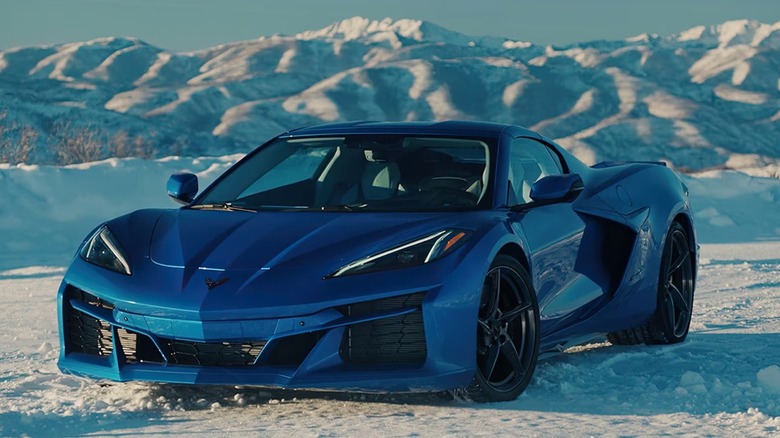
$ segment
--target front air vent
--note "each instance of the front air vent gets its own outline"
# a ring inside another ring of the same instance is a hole
[[[427,347],[421,306],[424,298],[424,293],[413,294],[366,302],[341,307],[340,310],[347,315],[358,315],[363,316],[383,311],[407,309],[417,309],[408,314],[351,325],[346,328],[340,347],[340,356],[346,363],[362,365],[393,364],[421,364],[427,359]]]
[[[68,312],[66,334],[66,351],[101,356],[110,356],[113,350],[112,343],[112,334],[111,327],[107,322],[97,319],[71,308]]]
[[[412,308],[420,308],[424,299],[425,292],[411,294],[398,296],[376,300],[360,302],[338,307],[338,310],[347,316],[364,316],[383,311],[398,310]]]
[[[103,299],[99,298],[80,289],[69,286],[66,293],[66,298],[76,300],[92,306],[112,311],[114,308],[113,304]]]
[[[113,342],[112,327],[108,322],[100,320],[75,309],[69,304],[71,299],[77,300],[93,306],[109,310],[113,310],[113,305],[92,295],[73,287],[68,287],[64,296],[65,344],[65,352],[70,353],[81,353],[104,357],[111,356],[113,349]]]
[[[321,333],[315,332],[290,336],[278,339],[273,345],[273,349],[267,357],[268,358],[263,360],[263,365],[282,366],[298,366],[304,361],[321,337]]]
[[[267,342],[264,341],[204,342],[198,342],[169,339],[160,339],[163,348],[167,350],[169,364],[201,366],[252,366]]]
[[[164,363],[164,359],[155,345],[149,337],[123,328],[117,328],[117,339],[124,357],[125,363],[129,364],[146,363]]]

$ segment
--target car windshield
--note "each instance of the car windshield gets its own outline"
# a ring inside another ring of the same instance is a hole
[[[489,187],[490,151],[487,140],[474,139],[391,135],[358,135],[342,137],[298,138],[281,138],[265,146],[239,163],[207,190],[191,208],[209,208],[265,210],[380,211],[425,211],[473,209],[485,204]]]

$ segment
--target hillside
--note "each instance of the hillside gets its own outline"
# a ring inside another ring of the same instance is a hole
[[[667,37],[645,34],[619,41],[594,41],[559,47],[488,37],[469,37],[427,22],[406,19],[373,21],[355,16],[322,29],[289,36],[266,36],[186,53],[174,53],[133,38],[103,38],[90,41],[0,50],[0,162],[68,163],[117,156],[216,155],[247,151],[269,137],[294,127],[332,121],[363,119],[390,120],[475,119],[519,124],[538,130],[563,144],[587,162],[627,159],[666,160],[678,168],[696,170],[727,167],[765,175],[777,174],[780,159],[780,25],[741,20],[693,28]],[[73,137],[89,138],[93,149],[69,156],[56,153]],[[19,144],[30,146],[19,152]]]

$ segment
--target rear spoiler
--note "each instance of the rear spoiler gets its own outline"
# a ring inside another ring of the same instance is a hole
[[[605,161],[589,166],[594,169],[598,169],[634,164],[643,164],[658,165],[666,167],[668,165],[662,161]]]

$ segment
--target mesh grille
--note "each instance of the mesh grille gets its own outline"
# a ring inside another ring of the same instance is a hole
[[[118,342],[121,347],[126,363],[132,364],[137,363],[163,363],[164,360],[157,348],[149,337],[123,328],[117,328],[117,338]]]
[[[300,366],[315,346],[322,336],[321,332],[314,332],[312,333],[307,333],[281,338],[273,345],[273,349],[264,361],[262,365],[293,366]]]
[[[373,364],[418,363],[424,362],[427,356],[427,348],[422,313],[419,309],[424,297],[424,293],[403,296],[345,306],[340,309],[347,315],[367,315],[378,311],[397,310],[418,307],[417,311],[404,315],[348,326],[342,339],[340,354],[345,362],[357,364]]]
[[[64,307],[66,320],[65,347],[67,352],[76,352],[109,357],[113,351],[113,328],[108,322],[97,319],[75,309],[69,304],[71,300],[77,300],[92,306],[108,310],[114,310],[113,304],[76,288],[70,287],[66,291]],[[267,341],[247,341],[202,343],[169,339],[160,339],[161,347],[165,352],[170,364],[202,366],[252,366]],[[142,363],[164,363],[165,360],[149,336],[117,327],[116,331],[118,347],[124,357],[124,362],[129,364]]]
[[[168,339],[160,339],[167,349],[169,363],[181,365],[210,366],[251,366],[265,345],[267,341],[247,341],[203,343]]]
[[[112,343],[113,339],[111,326],[107,322],[97,319],[72,308],[69,303],[70,299],[75,299],[96,307],[100,307],[109,310],[113,310],[113,305],[92,295],[75,288],[70,288],[66,296],[67,302],[65,306],[67,313],[66,339],[66,352],[75,352],[101,356],[111,356],[113,348]]]
[[[92,306],[99,307],[108,310],[113,310],[115,306],[111,303],[79,289],[70,287],[68,294],[69,298],[78,300],[83,302]]]

